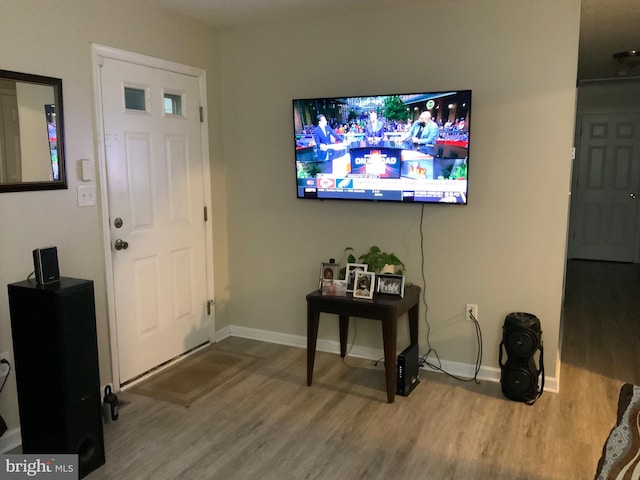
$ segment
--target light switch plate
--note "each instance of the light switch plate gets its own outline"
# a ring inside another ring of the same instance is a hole
[[[78,207],[96,206],[96,189],[95,185],[78,185],[77,189],[78,195]]]

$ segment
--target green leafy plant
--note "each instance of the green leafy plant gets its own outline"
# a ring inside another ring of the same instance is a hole
[[[377,246],[371,246],[369,250],[358,257],[357,261],[352,247],[346,247],[339,265],[345,265],[345,266],[340,269],[340,278],[344,279],[346,274],[346,263],[362,263],[367,265],[369,271],[378,273],[387,265],[393,265],[397,274],[403,274],[403,270],[406,268],[403,262],[393,253],[384,252]]]
[[[466,179],[467,177],[467,165],[465,162],[465,164],[458,166],[455,170],[451,175],[450,179]]]
[[[409,112],[406,105],[399,96],[392,96],[386,98],[384,104],[384,109],[383,116],[388,120],[406,121],[409,117]]]
[[[297,178],[316,178],[317,174],[321,172],[321,167],[314,162],[308,162],[306,163],[300,163],[297,174]]]
[[[387,265],[393,265],[397,274],[402,274],[405,267],[404,263],[393,253],[382,252],[378,246],[371,246],[368,252],[362,254],[359,258],[360,262],[368,265],[368,270],[378,273]]]

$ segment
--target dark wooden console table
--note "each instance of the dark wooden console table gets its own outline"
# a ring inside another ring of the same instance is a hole
[[[322,295],[320,289],[310,293],[306,296],[307,304],[307,385],[311,386],[312,382],[320,312],[331,313],[339,315],[340,339],[340,354],[343,359],[346,355],[349,317],[351,316],[381,321],[384,349],[387,396],[388,403],[393,403],[396,389],[397,322],[399,317],[408,312],[411,346],[418,343],[419,304],[420,296],[420,286],[406,286],[404,297],[385,295],[376,295],[372,300],[355,298],[350,293],[345,296],[334,296]]]

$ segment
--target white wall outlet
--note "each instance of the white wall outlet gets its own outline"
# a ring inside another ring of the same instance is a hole
[[[11,360],[9,352],[4,352],[0,354],[0,361],[5,360],[10,363],[0,363],[0,378],[4,378],[5,377],[9,374],[10,368],[10,364]]]
[[[474,304],[466,304],[465,315],[465,319],[468,321],[473,321],[478,319],[478,305]]]

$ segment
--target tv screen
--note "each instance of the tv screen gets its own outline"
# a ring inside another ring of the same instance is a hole
[[[427,203],[467,204],[470,130],[471,90],[387,95],[293,99],[297,196],[304,199],[335,199]]]

